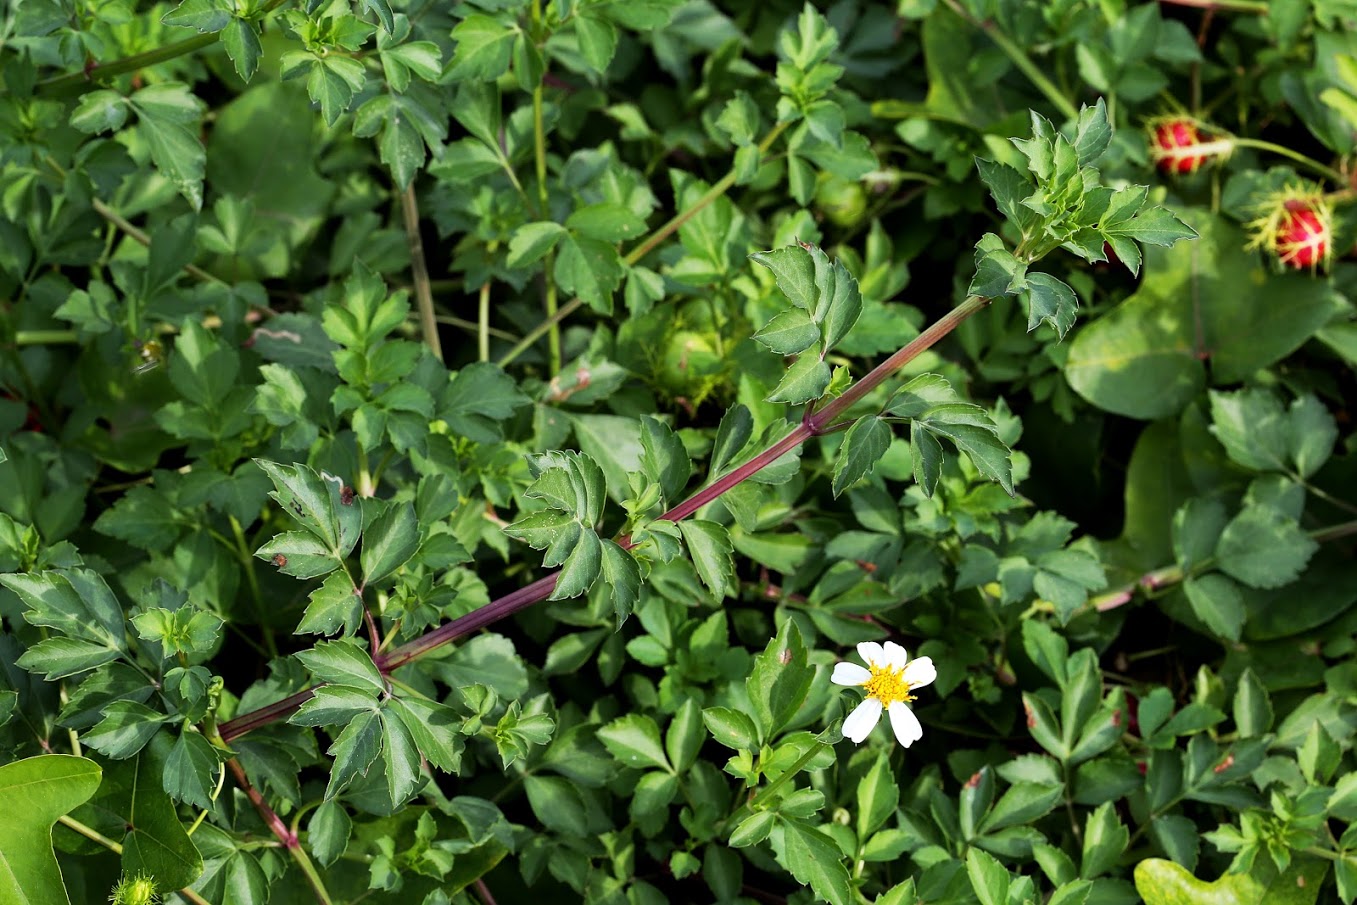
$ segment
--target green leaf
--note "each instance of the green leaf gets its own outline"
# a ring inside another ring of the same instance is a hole
[[[1199,880],[1181,866],[1173,862],[1155,858],[1149,858],[1137,863],[1134,874],[1136,890],[1147,905],[1243,905],[1311,905],[1318,895],[1327,866],[1318,860],[1295,859],[1290,867],[1270,882],[1261,882],[1249,873],[1226,873],[1213,882]]]
[[[745,750],[752,750],[758,745],[759,735],[756,727],[750,717],[739,711],[720,706],[703,709],[703,719],[708,731],[718,743],[738,751]]]
[[[31,573],[0,574],[0,583],[14,592],[27,607],[24,617],[31,625],[53,629],[68,637],[50,638],[30,647],[19,660],[19,665],[47,672],[49,679],[67,676],[117,659],[127,652],[127,643],[122,608],[101,576],[89,570],[72,569]]]
[[[515,269],[524,268],[545,256],[568,231],[557,222],[528,222],[517,229],[509,242],[506,266]]]
[[[122,127],[127,117],[128,106],[122,95],[115,91],[107,89],[100,89],[85,94],[72,112],[70,118],[70,125],[77,130],[89,134],[96,134],[106,131],[114,131]]]
[[[517,26],[503,23],[488,15],[473,13],[465,17],[452,31],[452,37],[457,41],[448,75],[451,79],[479,82],[493,82],[508,70],[514,43],[519,34]]]
[[[621,258],[614,246],[608,242],[580,235],[568,234],[560,240],[553,275],[560,288],[579,297],[599,314],[610,315],[613,308],[612,296],[621,283],[624,272]]]
[[[31,645],[16,661],[17,665],[31,672],[44,674],[48,681],[52,681],[81,673],[104,665],[122,657],[123,652],[99,643],[64,637],[53,637]]]
[[[981,823],[979,832],[987,834],[1006,827],[1028,823],[1049,812],[1062,798],[1065,789],[1060,785],[1048,785],[1025,782],[1019,782],[1012,785],[994,805]]]
[[[379,713],[382,729],[382,743],[388,799],[393,810],[398,808],[411,798],[421,779],[421,758],[414,736],[401,716],[386,708]]]
[[[315,689],[312,695],[289,719],[293,724],[308,726],[329,726],[346,724],[356,716],[366,712],[375,713],[378,709],[378,700],[374,691],[370,689],[343,685],[325,685]]]
[[[618,628],[633,611],[639,599],[642,580],[640,569],[635,558],[613,541],[607,540],[602,542],[602,554],[601,573],[607,593],[612,603],[616,624]]]
[[[618,41],[618,33],[616,28],[610,21],[591,15],[578,15],[575,20],[577,37],[581,54],[591,69],[597,73],[602,73],[607,69],[615,54]]]
[[[420,753],[435,767],[447,773],[456,773],[460,767],[464,742],[460,732],[462,720],[452,708],[427,699],[411,698],[391,698],[387,709],[403,721]]]
[[[577,541],[562,565],[560,572],[549,599],[556,600],[573,598],[587,592],[601,572],[603,551],[602,542],[594,530],[585,530],[580,533]]]
[[[1076,128],[1074,146],[1080,166],[1094,164],[1108,147],[1112,139],[1113,130],[1109,120],[1105,101],[1100,97],[1092,108],[1086,105],[1081,107]]]
[[[381,693],[386,691],[386,685],[380,672],[367,652],[350,640],[320,641],[313,650],[297,652],[296,656],[312,673],[319,681],[331,684],[348,686],[362,690]]]
[[[1217,635],[1232,641],[1238,641],[1247,614],[1243,597],[1237,585],[1227,577],[1218,573],[1209,573],[1201,576],[1189,577],[1184,583],[1184,591],[1194,613]]]
[[[981,905],[1007,905],[1010,880],[1009,871],[997,859],[983,851],[973,847],[966,852],[966,869],[973,891]]]
[[[978,158],[976,164],[981,179],[989,189],[999,209],[1013,226],[1017,228],[1024,238],[1033,233],[1040,223],[1040,216],[1021,202],[1032,194],[1035,187],[1028,176],[1005,164]]]
[[[364,532],[361,558],[364,588],[380,581],[394,572],[414,555],[420,540],[419,529],[413,506],[409,503],[389,504]]]
[[[914,448],[916,477],[926,494],[931,495],[941,469],[941,449],[936,437],[945,437],[964,453],[984,476],[998,482],[1010,496],[1014,493],[1011,473],[1010,452],[998,436],[998,427],[986,412],[978,406],[960,401],[946,380],[938,375],[926,374],[915,378],[898,391],[887,405],[887,410],[896,416],[911,418],[911,443]]]
[[[718,600],[723,600],[733,595],[735,584],[735,570],[730,539],[726,529],[718,523],[699,519],[689,519],[677,522],[701,580]]]
[[[785,310],[776,316],[752,337],[779,355],[792,355],[802,352],[818,341],[821,336],[820,329],[812,320],[811,313],[801,308],[794,307]]]
[[[339,571],[332,571],[320,587],[311,592],[307,607],[295,632],[330,635],[342,627],[344,635],[351,635],[362,622],[362,598],[346,573]]]
[[[222,31],[220,40],[241,79],[248,82],[257,71],[262,53],[262,46],[254,25],[246,19],[235,17],[226,24]]]
[[[1172,544],[1177,563],[1183,570],[1188,570],[1213,556],[1221,534],[1227,522],[1227,512],[1218,501],[1194,498],[1184,503],[1174,515],[1172,526]]]
[[[737,404],[729,409],[721,419],[713,444],[709,466],[711,475],[715,476],[724,472],[730,464],[734,462],[752,435],[753,427],[753,418],[748,408],[742,404]]]
[[[746,681],[746,687],[762,740],[769,739],[789,721],[806,699],[815,670],[807,664],[806,650],[799,630],[793,620],[787,619],[783,623],[778,634],[755,659],[754,667]]]
[[[565,225],[568,229],[584,237],[604,242],[613,243],[634,238],[645,232],[645,221],[625,205],[609,202],[602,202],[575,209],[567,219]]]
[[[762,811],[752,814],[740,822],[730,834],[729,843],[733,848],[739,848],[757,844],[768,838],[775,826],[777,821],[775,813],[768,811]]]
[[[336,861],[347,849],[352,830],[352,822],[344,808],[337,800],[327,799],[314,811],[307,824],[307,838],[312,853],[322,865],[329,865]]]
[[[203,872],[203,860],[180,821],[174,804],[163,788],[162,781],[164,760],[152,748],[124,768],[130,790],[130,802],[125,815],[128,828],[122,843],[122,868],[125,875],[147,875],[155,881],[157,889],[174,890],[191,886]]]
[[[1225,448],[1227,455],[1243,467],[1260,472],[1293,470],[1307,479],[1330,458],[1337,437],[1337,429],[1333,417],[1316,397],[1309,394],[1296,399],[1288,409],[1283,409],[1277,397],[1268,390],[1251,388],[1232,393],[1211,392],[1211,431]]]
[[[1271,728],[1274,718],[1274,712],[1267,689],[1252,668],[1246,668],[1239,679],[1233,702],[1233,718],[1241,738],[1252,738],[1262,736]]]
[[[810,252],[802,246],[792,245],[765,252],[757,252],[750,255],[752,260],[773,272],[779,289],[796,306],[809,312],[814,312],[820,294],[816,283],[816,268]]]
[[[383,739],[383,722],[378,712],[369,711],[357,715],[346,725],[327,752],[334,757],[334,761],[325,795],[326,800],[332,800],[356,779],[367,774],[369,769],[380,753]]]
[[[1224,528],[1216,549],[1217,566],[1222,571],[1251,588],[1277,588],[1296,580],[1318,548],[1318,544],[1303,531],[1296,522],[1269,506],[1248,505]]]
[[[202,207],[202,182],[205,170],[206,156],[205,149],[198,139],[197,126],[203,105],[184,84],[173,82],[166,82],[141,89],[129,98],[129,103],[137,113],[140,132],[146,142],[154,165],[185,197],[195,211]]]
[[[89,799],[100,785],[102,774],[99,766],[86,758],[50,754],[32,757],[0,766],[0,798],[6,803],[0,814],[0,900],[28,905],[69,905],[61,871],[52,849],[52,826],[55,821]]]
[[[1148,248],[1141,285],[1134,294],[1075,333],[1063,371],[1075,392],[1103,410],[1147,420],[1174,416],[1199,396],[1209,377],[1216,384],[1238,383],[1276,362],[1304,343],[1333,316],[1335,300],[1326,282],[1301,274],[1267,274],[1257,255],[1243,251],[1247,239],[1237,226],[1204,211],[1187,209],[1188,219],[1201,232],[1201,240],[1164,250]]]
[[[1059,338],[1063,339],[1075,322],[1078,302],[1073,290],[1065,283],[1045,273],[1027,273],[1025,289],[1022,294],[1028,309],[1028,332],[1034,330],[1043,320],[1055,329]]]
[[[166,758],[162,777],[164,790],[177,799],[198,808],[209,809],[213,806],[212,798],[218,785],[220,762],[217,751],[209,741],[196,731],[183,729]]]
[[[853,888],[843,861],[843,855],[830,837],[796,821],[780,821],[783,828],[783,856],[782,861],[798,882],[809,885],[819,900],[834,905],[850,905],[853,901]]]
[[[133,700],[114,700],[102,709],[102,719],[93,728],[81,734],[82,743],[112,759],[124,759],[134,756],[146,746],[162,725],[170,720],[166,715]]]
[[[650,416],[642,416],[640,437],[642,449],[641,466],[646,476],[660,485],[664,500],[672,504],[677,502],[691,474],[691,464],[686,450],[680,438],[667,424]]]
[[[992,233],[986,233],[976,245],[975,260],[976,272],[967,290],[968,294],[988,298],[1017,294],[1025,288],[1026,265],[1009,252],[1002,239]]]
[[[514,379],[493,363],[479,362],[461,369],[443,392],[438,403],[437,416],[446,421],[454,433],[478,443],[496,443],[503,437],[503,423],[530,400],[519,390]]]
[[[893,436],[888,425],[876,416],[865,416],[858,419],[847,432],[836,456],[832,488],[835,497],[870,473],[889,448]]]
[[[1118,817],[1113,802],[1105,802],[1086,818],[1080,874],[1084,879],[1094,879],[1111,870],[1117,863],[1129,843],[1131,833]]]
[[[203,34],[220,32],[232,19],[232,12],[228,5],[218,0],[184,0],[177,7],[164,15],[161,20],[163,24],[171,26],[190,27]]]
[[[774,390],[766,397],[766,401],[792,404],[799,404],[819,399],[825,394],[832,376],[830,367],[820,355],[817,347],[801,354],[792,365]]]
[[[659,730],[653,719],[646,715],[633,713],[613,721],[599,728],[596,735],[613,756],[627,766],[640,769],[656,767],[667,772],[673,772],[661,743]]]
[[[343,558],[351,552],[358,539],[362,521],[361,508],[356,505],[352,493],[345,494],[343,480],[325,473],[318,473],[304,465],[286,466],[266,460],[255,461],[268,476],[276,489],[268,494],[303,527],[313,534],[338,558]]]
[[[895,814],[899,801],[899,789],[887,757],[883,754],[877,757],[872,766],[858,784],[856,791],[856,828],[858,839],[865,840],[883,826]]]
[[[254,552],[256,557],[270,562],[283,573],[301,579],[310,579],[336,571],[342,564],[340,559],[318,538],[307,532],[291,531],[280,534]]]

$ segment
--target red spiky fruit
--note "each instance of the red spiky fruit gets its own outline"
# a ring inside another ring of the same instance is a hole
[[[1312,269],[1326,262],[1330,252],[1332,237],[1332,225],[1324,209],[1314,207],[1303,201],[1289,201],[1284,207],[1284,211],[1276,229],[1273,248],[1281,264],[1292,269]]]

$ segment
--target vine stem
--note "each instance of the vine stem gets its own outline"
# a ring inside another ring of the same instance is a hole
[[[101,834],[92,828],[68,815],[60,815],[58,822],[75,832],[110,850],[115,854],[121,855],[123,851],[123,845]],[[195,905],[212,905],[206,899],[190,889],[185,888],[177,891],[177,894],[183,897]]]
[[[1303,154],[1281,145],[1257,139],[1236,137],[1231,140],[1236,147],[1246,147],[1275,154],[1286,157],[1341,185],[1346,185],[1348,181],[1343,174],[1333,168],[1320,163]]]
[[[838,426],[835,420],[901,368],[992,302],[988,297],[971,296],[920,334],[819,411],[802,419],[787,435],[659,517],[675,522],[687,517],[813,436],[819,436]],[[373,660],[383,674],[388,674],[457,639],[550,597],[560,573],[554,572],[451,621],[383,655],[378,653]],[[219,731],[226,742],[290,714],[312,697],[315,689],[306,689],[285,699],[222,724]],[[618,542],[628,550],[633,545],[628,537]]]
[[[236,758],[231,758],[226,762],[234,777],[270,829],[297,864],[309,881],[318,902],[322,905],[334,905],[332,900],[317,869],[302,846],[297,836],[268,804],[258,790],[253,786]]]
[[[985,33],[1004,53],[1010,60],[1047,99],[1068,119],[1077,119],[1078,111],[1074,105],[1054,83],[1049,79],[1023,50],[991,23],[974,19],[954,0],[945,0],[946,5],[961,18]]]
[[[733,170],[716,183],[689,208],[677,214],[651,234],[623,257],[624,266],[632,266],[639,262],[642,258],[675,232],[694,216],[728,191],[736,183],[737,175]],[[502,367],[506,366],[534,344],[541,337],[584,304],[582,298],[574,297],[527,334],[499,360],[498,364]],[[759,144],[759,153],[764,154],[791,123],[777,123]]]
[[[825,742],[817,740],[803,755],[760,792],[750,801],[749,806],[751,811],[759,810],[772,794],[802,771],[807,764],[822,751],[832,747]]]
[[[412,281],[422,330],[426,344],[439,361],[443,361],[443,355],[436,314],[420,231],[418,206],[413,181],[401,193],[401,203],[403,218],[411,259]]]

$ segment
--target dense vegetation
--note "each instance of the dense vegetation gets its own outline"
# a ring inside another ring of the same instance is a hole
[[[4,903],[649,903],[1311,903],[1357,899],[1357,602],[1353,154],[1357,141],[1357,6],[1348,0],[908,0],[804,5],[785,0],[14,0],[0,15],[0,896]]]

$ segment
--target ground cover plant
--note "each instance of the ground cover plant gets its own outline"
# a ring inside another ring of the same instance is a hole
[[[1343,0],[753,2],[749,0],[181,0],[14,0],[0,23],[0,903],[631,903],[1351,903],[1357,896],[1357,610],[1353,153],[1357,135],[1357,6]]]

